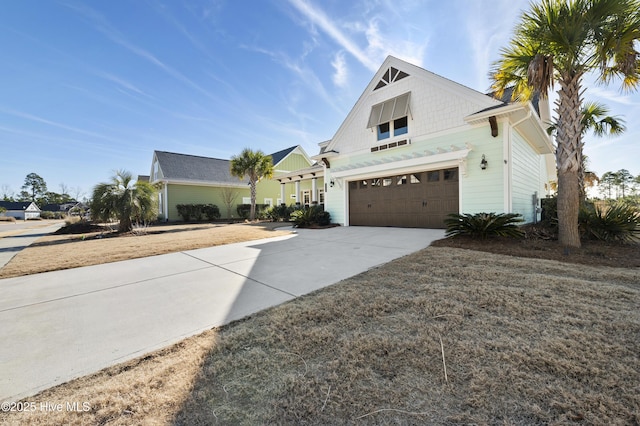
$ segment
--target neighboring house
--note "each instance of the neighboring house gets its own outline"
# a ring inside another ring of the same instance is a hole
[[[1,207],[7,210],[0,215],[24,220],[31,219],[36,219],[40,217],[40,208],[33,202],[28,201],[24,202],[14,202],[0,201],[0,207]]]
[[[227,208],[224,196],[234,195],[234,199],[231,210],[232,217],[238,217],[237,205],[250,203],[250,192],[247,178],[242,180],[230,174],[230,160],[159,151],[154,151],[149,182],[159,185],[159,216],[161,220],[180,220],[176,205],[181,204],[214,204],[218,206],[223,218],[227,218]],[[296,184],[292,181],[278,182],[275,179],[292,171],[311,167],[313,163],[303,149],[299,146],[294,146],[284,150],[271,154],[274,170],[274,180],[264,179],[258,183],[256,203],[268,205],[302,203],[305,197],[320,199],[323,195],[322,182],[318,183],[314,193],[311,180],[304,185]]]
[[[320,153],[312,158],[321,163],[323,168],[314,172],[309,167],[283,176],[303,185],[315,176],[323,176],[326,183],[325,209],[331,213],[332,221],[345,225],[443,228],[444,220],[449,213],[513,212],[522,214],[528,223],[539,218],[539,199],[545,196],[546,184],[555,178],[554,148],[543,123],[550,122],[548,102],[535,107],[532,103],[508,103],[471,89],[396,58],[388,56],[331,140],[320,143]]]
[[[70,210],[74,208],[81,209],[87,209],[88,207],[82,203],[73,200],[67,203],[57,204],[47,204],[42,207],[41,210],[43,212],[45,211],[54,213],[65,214],[69,213]]]

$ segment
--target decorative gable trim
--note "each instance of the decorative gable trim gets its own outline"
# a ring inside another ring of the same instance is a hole
[[[385,72],[373,90],[377,90],[378,89],[386,86],[392,83],[400,80],[404,78],[409,76],[409,74],[403,71],[401,71],[394,67],[389,67]]]

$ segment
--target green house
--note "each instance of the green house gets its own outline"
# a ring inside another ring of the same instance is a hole
[[[220,210],[222,218],[231,219],[239,217],[237,210],[238,204],[250,204],[250,192],[247,179],[241,180],[230,174],[230,160],[154,150],[149,181],[160,186],[158,201],[159,218],[164,221],[176,221],[181,220],[176,206],[180,204],[216,204]],[[312,169],[315,164],[300,146],[294,146],[271,154],[274,170],[273,179],[262,179],[257,186],[257,204],[271,205],[282,204],[305,204],[320,203],[324,198],[324,182],[321,176],[322,166],[317,179],[307,179],[302,183],[290,176],[293,171]]]

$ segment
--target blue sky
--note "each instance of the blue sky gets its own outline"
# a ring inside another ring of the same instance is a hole
[[[391,54],[484,93],[489,87],[488,71],[507,42],[527,0],[412,0],[406,1],[376,0],[240,0],[134,1],[26,0],[0,3],[0,89],[0,189],[18,193],[28,172],[36,172],[46,180],[50,191],[60,192],[60,183],[89,196],[93,185],[109,179],[115,169],[126,169],[135,174],[148,174],[154,149],[228,159],[246,146],[270,153],[299,143],[311,156],[317,152],[317,143],[331,138],[387,55]],[[616,139],[587,139],[586,153],[591,157],[591,168],[598,173],[627,167],[634,175],[640,173],[640,95],[620,93],[617,85],[591,88],[585,97],[607,103],[614,114],[625,117],[629,131]]]

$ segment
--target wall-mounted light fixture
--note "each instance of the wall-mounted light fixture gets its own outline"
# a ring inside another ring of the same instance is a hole
[[[330,181],[330,187],[334,187],[335,182],[332,178]]]
[[[486,159],[484,154],[483,153],[482,158],[480,165],[481,169],[484,170],[487,168],[488,164],[487,160]]]

